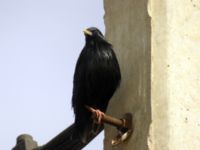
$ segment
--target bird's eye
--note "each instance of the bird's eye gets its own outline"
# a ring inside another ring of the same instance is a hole
[[[98,35],[98,32],[97,31],[93,31],[94,36],[95,35]]]

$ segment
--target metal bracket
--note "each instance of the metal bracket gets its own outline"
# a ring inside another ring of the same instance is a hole
[[[113,138],[111,142],[112,146],[115,146],[127,140],[131,135],[133,131],[132,118],[132,114],[130,113],[126,113],[122,119],[118,119],[107,115],[102,116],[101,122],[104,123],[114,126],[117,128],[118,132],[116,136],[116,137]],[[92,107],[86,106],[87,109],[93,113],[93,109],[94,110]],[[98,119],[94,117],[93,117],[94,120]]]
[[[121,119],[123,123],[124,124],[122,128],[117,127],[118,131],[118,133],[115,138],[113,138],[111,142],[112,146],[115,146],[127,140],[131,135],[133,131],[132,126],[132,115],[130,113],[126,113],[122,119]]]

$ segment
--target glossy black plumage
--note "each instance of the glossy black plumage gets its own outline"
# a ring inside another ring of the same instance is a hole
[[[85,107],[85,105],[98,109],[105,113],[108,103],[120,83],[121,77],[119,65],[111,44],[107,42],[101,32],[96,28],[93,27],[86,30],[93,34],[91,35],[85,33],[86,43],[78,59],[75,70],[74,77],[73,86],[72,106],[74,110],[75,118],[75,134],[80,136],[82,138],[87,138],[88,135],[92,127],[93,122],[91,118],[91,114]]]

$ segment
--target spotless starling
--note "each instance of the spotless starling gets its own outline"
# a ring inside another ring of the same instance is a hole
[[[85,37],[86,42],[84,47],[79,56],[76,66],[74,76],[73,85],[72,106],[74,111],[75,117],[75,129],[74,134],[80,137],[83,142],[86,142],[89,136],[93,131],[96,124],[101,124],[101,120],[102,116],[107,109],[108,103],[111,98],[118,87],[120,83],[121,77],[120,68],[115,54],[112,45],[108,42],[106,40],[100,30],[94,27],[83,30]],[[98,119],[94,122],[92,118],[92,113],[85,107],[87,106],[94,108],[94,113]]]

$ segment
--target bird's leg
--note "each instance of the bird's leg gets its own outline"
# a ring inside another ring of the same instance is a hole
[[[99,109],[95,109],[93,115],[95,112],[95,117],[97,121],[95,122],[98,124],[102,124],[102,121],[101,121],[104,115],[105,117],[105,114],[101,111]]]
[[[105,115],[105,113],[104,113],[98,109],[95,109],[91,107],[87,106],[85,107],[90,110],[92,113],[92,118],[94,119],[95,123],[100,124],[102,124],[102,120],[101,122],[102,119]]]

